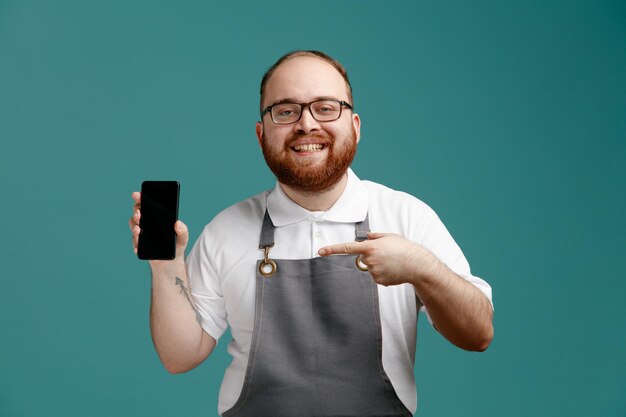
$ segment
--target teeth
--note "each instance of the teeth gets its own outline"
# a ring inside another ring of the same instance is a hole
[[[295,150],[299,152],[312,152],[321,150],[324,146],[321,144],[305,144],[303,145],[298,145],[294,147]]]

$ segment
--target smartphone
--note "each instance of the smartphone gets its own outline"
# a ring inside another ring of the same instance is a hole
[[[138,241],[138,258],[145,260],[171,260],[175,258],[176,240],[174,225],[178,218],[179,193],[180,187],[178,181],[143,181],[141,188],[141,202],[140,233]]]

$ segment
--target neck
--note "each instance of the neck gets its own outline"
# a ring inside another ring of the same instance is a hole
[[[288,197],[297,204],[309,211],[326,211],[332,207],[342,194],[347,184],[348,178],[347,171],[337,183],[326,190],[318,192],[314,192],[302,191],[284,184],[280,183],[280,186]]]

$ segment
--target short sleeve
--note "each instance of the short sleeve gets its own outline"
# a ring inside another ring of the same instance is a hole
[[[469,264],[460,248],[456,243],[436,213],[429,208],[429,212],[420,234],[418,242],[433,253],[441,261],[456,273],[479,289],[487,298],[490,302],[493,309],[492,292],[491,286],[484,280],[476,276],[472,275]],[[421,306],[420,311],[426,311],[425,307]]]
[[[208,233],[208,227],[205,227],[186,260],[187,271],[192,295],[199,313],[202,319],[202,326],[205,331],[217,341],[227,329],[227,317],[223,295],[218,274],[214,265],[214,254],[207,238]]]

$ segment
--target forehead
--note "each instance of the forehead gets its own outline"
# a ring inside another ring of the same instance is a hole
[[[264,98],[264,106],[282,99],[289,98],[302,102],[307,102],[317,97],[326,96],[334,97],[343,100],[348,100],[348,92],[346,82],[338,71],[329,63],[319,58],[307,56],[302,56],[289,59],[276,68],[266,84]]]

